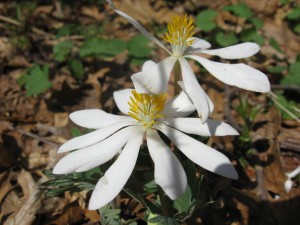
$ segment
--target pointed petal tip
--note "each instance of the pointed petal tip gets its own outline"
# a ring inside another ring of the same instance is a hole
[[[88,209],[91,210],[96,210],[104,206],[105,205],[100,205],[96,198],[92,195],[89,202]]]
[[[230,163],[223,164],[218,166],[215,171],[212,171],[215,173],[220,175],[231,179],[236,180],[238,179],[238,174],[236,170],[233,165],[229,162]]]

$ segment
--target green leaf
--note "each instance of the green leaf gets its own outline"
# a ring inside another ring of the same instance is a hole
[[[252,12],[248,6],[246,4],[242,3],[237,3],[237,4],[229,6],[225,6],[223,9],[227,11],[231,11],[232,12],[236,15],[243,18],[250,19],[252,16]]]
[[[264,22],[258,18],[251,18],[250,20],[252,24],[257,28],[255,29],[261,29],[263,26]]]
[[[148,225],[179,225],[179,223],[173,218],[163,216],[155,214],[150,214],[148,218]]]
[[[192,200],[192,194],[190,186],[188,185],[184,193],[180,197],[175,200],[173,205],[175,209],[176,209],[180,212],[185,211],[191,206]]]
[[[300,85],[300,62],[296,62],[296,63],[290,65],[288,75],[283,78],[280,82],[281,84],[292,85]]]
[[[81,61],[76,59],[70,59],[68,63],[71,74],[73,76],[77,79],[79,80],[84,78],[84,67]]]
[[[66,59],[70,53],[73,47],[73,42],[69,40],[65,40],[67,41],[63,41],[54,46],[53,52],[55,61],[61,62],[66,60]]]
[[[77,137],[82,135],[81,131],[77,128],[73,127],[71,129],[71,133],[72,137]]]
[[[238,43],[238,38],[236,37],[234,33],[228,33],[226,34],[222,32],[218,32],[216,36],[216,41],[220,46],[224,47]]]
[[[291,10],[291,12],[285,17],[291,20],[296,20],[300,19],[300,7],[298,7]]]
[[[258,34],[256,30],[253,28],[251,29],[246,29],[241,32],[241,40],[245,42],[254,42],[260,45],[261,47],[264,43],[265,39],[262,35]]]
[[[106,225],[120,225],[122,224],[120,220],[120,216],[121,210],[119,209],[112,209],[108,203],[107,205],[106,205],[99,209],[100,217],[101,218],[100,220],[101,224]]]
[[[300,112],[296,109],[300,106],[298,104],[293,101],[287,99],[281,94],[275,93],[277,94],[277,98],[276,99],[284,108],[292,113],[297,117],[299,118],[300,116]],[[283,118],[287,120],[295,119],[291,116],[284,110],[274,102],[275,103],[275,107],[280,111]]]
[[[103,39],[95,37],[93,38],[87,39],[80,48],[79,53],[80,57],[97,56],[103,56],[112,57],[122,52],[126,49],[126,43],[123,41],[119,39]]]
[[[216,28],[215,17],[217,16],[217,12],[211,9],[207,9],[202,11],[197,14],[195,23],[201,30],[206,31],[210,31]]]
[[[279,52],[282,53],[283,53],[283,52],[276,40],[273,38],[272,37],[269,41],[270,45]]]
[[[296,33],[300,33],[300,23],[296,25],[293,29]]]
[[[268,72],[273,73],[280,73],[278,74],[282,73],[282,72],[287,70],[287,66],[275,66],[273,67],[268,67],[267,70]]]
[[[148,57],[150,54],[152,49],[149,45],[149,39],[147,38],[143,35],[139,35],[132,38],[132,39],[127,42],[127,45],[129,53],[130,56],[137,57],[137,58]]]
[[[148,192],[149,193],[154,193],[158,191],[157,187],[157,183],[156,185],[155,180],[153,180],[149,182],[144,185],[144,190]]]
[[[49,69],[47,65],[42,66],[37,64],[30,68],[29,68],[25,74],[21,76],[19,80],[18,79],[18,84],[25,87],[26,91],[26,96],[28,96],[37,95],[42,93],[49,89],[52,85],[52,84],[49,80]]]

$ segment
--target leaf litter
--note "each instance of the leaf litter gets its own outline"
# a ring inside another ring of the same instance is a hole
[[[46,198],[40,184],[48,179],[41,171],[53,168],[59,157],[56,153],[57,147],[72,136],[70,130],[76,126],[68,121],[68,114],[73,111],[86,108],[101,108],[109,112],[115,112],[116,107],[111,97],[113,91],[131,86],[129,75],[140,70],[140,64],[145,58],[162,59],[161,50],[145,42],[127,22],[113,13],[102,1],[79,1],[72,5],[65,1],[55,1],[48,3],[25,1],[21,5],[14,1],[0,3],[0,135],[0,224],[39,224],[98,224],[100,217],[97,211],[87,211],[86,204],[89,194],[85,192],[72,193],[66,192],[58,197]],[[293,179],[293,187],[289,193],[284,191],[285,173],[294,170],[300,163],[299,123],[292,119],[281,115],[275,103],[266,95],[259,95],[232,88],[226,93],[227,88],[210,76],[198,76],[216,106],[212,118],[224,119],[242,129],[246,123],[234,108],[240,103],[236,96],[247,96],[250,106],[262,105],[252,124],[249,137],[254,153],[239,152],[238,140],[231,137],[211,138],[208,142],[221,151],[227,151],[240,174],[240,179],[233,183],[213,175],[206,181],[211,189],[210,193],[206,190],[202,190],[201,195],[208,199],[212,193],[215,201],[214,207],[207,208],[206,213],[201,212],[189,220],[189,224],[282,224],[286,225],[299,223],[299,176]],[[300,46],[299,34],[295,28],[295,19],[298,13],[296,4],[285,1],[261,1],[257,3],[248,0],[243,4],[235,4],[230,1],[145,1],[125,0],[116,2],[122,10],[133,16],[150,30],[160,35],[161,30],[173,15],[181,15],[187,12],[195,18],[199,36],[203,36],[220,47],[242,40],[260,41],[262,52],[246,63],[266,72],[268,68],[285,67],[276,73],[267,72],[273,86],[282,92],[275,93],[293,102],[294,110],[299,113],[299,86],[295,86],[297,82]],[[122,193],[115,203],[125,211],[120,215],[123,221],[133,217],[140,224],[145,224],[143,206],[130,197]],[[138,41],[139,45],[144,51],[140,52],[132,47],[132,41]],[[192,65],[197,74],[204,73],[197,65]],[[79,128],[78,133],[88,132]],[[102,45],[108,42],[109,49]],[[258,20],[250,20],[253,16]]]

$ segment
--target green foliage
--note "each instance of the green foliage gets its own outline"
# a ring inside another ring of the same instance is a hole
[[[290,65],[288,75],[283,78],[280,83],[282,84],[291,85],[300,85],[300,62],[296,62]]]
[[[270,45],[279,52],[283,53],[283,52],[276,40],[273,38],[272,37],[269,41]]]
[[[86,172],[80,173],[74,173],[66,175],[57,175],[53,174],[51,170],[47,170],[43,172],[49,178],[52,180],[47,181],[42,184],[42,188],[46,190],[45,195],[48,197],[52,197],[57,196],[62,194],[66,191],[74,192],[78,192],[84,190],[93,190],[97,181],[100,176],[101,172],[99,168],[97,167],[93,169]]]
[[[123,41],[119,39],[105,39],[94,37],[95,38],[90,38],[86,40],[80,48],[79,53],[80,57],[97,56],[108,57],[112,57],[122,52],[126,49],[126,43]]]
[[[24,75],[22,75],[18,81],[19,86],[24,86],[26,90],[26,96],[28,96],[37,95],[42,93],[49,89],[52,85],[52,84],[49,80],[49,69],[47,65],[42,66],[37,64],[32,67],[28,69]]]
[[[127,46],[129,53],[129,55],[133,57],[140,58],[149,57],[150,54],[152,49],[151,48],[149,45],[149,39],[147,38],[143,35],[137,35],[130,40],[128,41]]]
[[[297,8],[292,9],[290,13],[286,16],[287,19],[292,20],[296,20],[300,19],[300,7],[295,7]]]
[[[69,40],[65,40],[67,41],[63,41],[54,46],[53,51],[55,61],[62,62],[66,60],[66,59],[69,55],[73,47],[73,42]]]
[[[227,6],[226,6],[222,9],[233,12],[236,15],[243,18],[250,19],[252,16],[252,12],[248,6],[246,4],[242,3],[236,3],[238,4]]]
[[[278,92],[277,93],[276,92],[277,96],[276,100],[284,107],[284,108],[292,113],[299,118],[300,117],[300,113],[297,109],[299,106],[293,101],[286,99],[285,96]],[[280,111],[283,118],[284,119],[288,120],[295,119],[290,115],[286,112],[286,111],[281,108],[283,107],[277,106],[279,105],[275,103],[275,107]]]
[[[268,67],[267,70],[268,72],[273,73],[281,73],[287,70],[287,66],[276,66],[272,67]]]
[[[215,38],[217,43],[221,46],[224,47],[231,45],[236,44],[238,43],[238,39],[234,33],[230,32],[231,33],[218,32]]]
[[[185,191],[182,196],[181,196],[174,201],[173,207],[179,211],[180,212],[186,211],[191,206],[192,202],[192,194],[190,186],[188,185]]]
[[[263,21],[258,18],[251,18],[250,20],[253,25],[254,25],[256,29],[261,29],[262,28],[264,23],[263,22]]]
[[[216,28],[216,24],[214,20],[217,15],[217,12],[211,9],[207,9],[202,11],[197,14],[195,23],[200,29],[207,32],[212,30]]]
[[[241,33],[241,37],[242,41],[247,42],[254,42],[260,45],[261,46],[263,45],[265,40],[263,36],[257,33],[257,30],[253,28],[249,29],[247,29],[242,31]]]
[[[179,224],[176,220],[176,219],[168,217],[162,216],[163,215],[150,214],[150,216],[148,218],[148,225],[179,225]]]
[[[84,67],[81,61],[77,59],[72,59],[68,61],[68,65],[72,76],[73,76],[77,79],[80,80],[84,78]]]
[[[120,216],[121,210],[119,209],[112,209],[107,203],[107,205],[99,209],[99,212],[101,216],[100,219],[101,224],[106,225],[122,225],[122,224],[120,220]]]

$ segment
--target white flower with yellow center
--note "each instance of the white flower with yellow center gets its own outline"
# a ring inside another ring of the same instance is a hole
[[[168,31],[163,38],[166,42],[170,43],[172,51],[168,50],[163,43],[151,34],[140,24],[136,20],[120,10],[117,10],[111,0],[106,0],[109,4],[117,13],[125,18],[138,29],[141,33],[161,47],[171,55],[159,63],[151,67],[147,70],[133,75],[132,78],[136,84],[135,88],[139,93],[158,94],[162,87],[168,88],[166,84],[169,80],[170,74],[177,60],[180,64],[183,82],[180,86],[189,96],[195,105],[202,122],[205,122],[213,110],[213,104],[199,84],[189,64],[185,58],[193,59],[201,64],[213,75],[218,79],[227,84],[236,86],[247,90],[265,93],[270,91],[270,84],[266,75],[258,70],[255,69],[242,63],[234,64],[228,64],[211,61],[195,54],[200,54],[215,55],[225,59],[240,59],[252,56],[258,52],[260,48],[257,44],[248,42],[214,50],[207,50],[212,46],[207,41],[194,37],[194,31],[193,20],[186,16],[182,17],[174,16],[168,27]]]
[[[133,170],[138,156],[139,149],[145,133],[150,155],[154,162],[155,167],[154,172],[155,181],[172,200],[183,194],[187,186],[187,177],[178,159],[160,137],[158,131],[164,133],[179,150],[195,163],[205,169],[228,178],[237,179],[237,173],[227,157],[214,149],[192,138],[185,133],[204,136],[212,136],[237,135],[236,130],[229,125],[220,121],[208,120],[203,124],[198,118],[182,118],[196,110],[194,106],[187,95],[183,92],[170,101],[166,102],[166,94],[153,95],[147,94],[140,94],[130,88],[114,92],[114,98],[118,107],[127,116],[109,114],[101,110],[95,109],[77,111],[70,114],[71,120],[79,126],[97,130],[82,136],[73,138],[61,146],[58,151],[59,153],[73,151],[64,157],[58,162],[53,170],[53,174],[66,174],[74,172],[83,172],[103,164],[107,162],[120,152],[119,156],[98,182],[92,194],[89,205],[90,210],[99,208],[112,201],[125,185]]]

